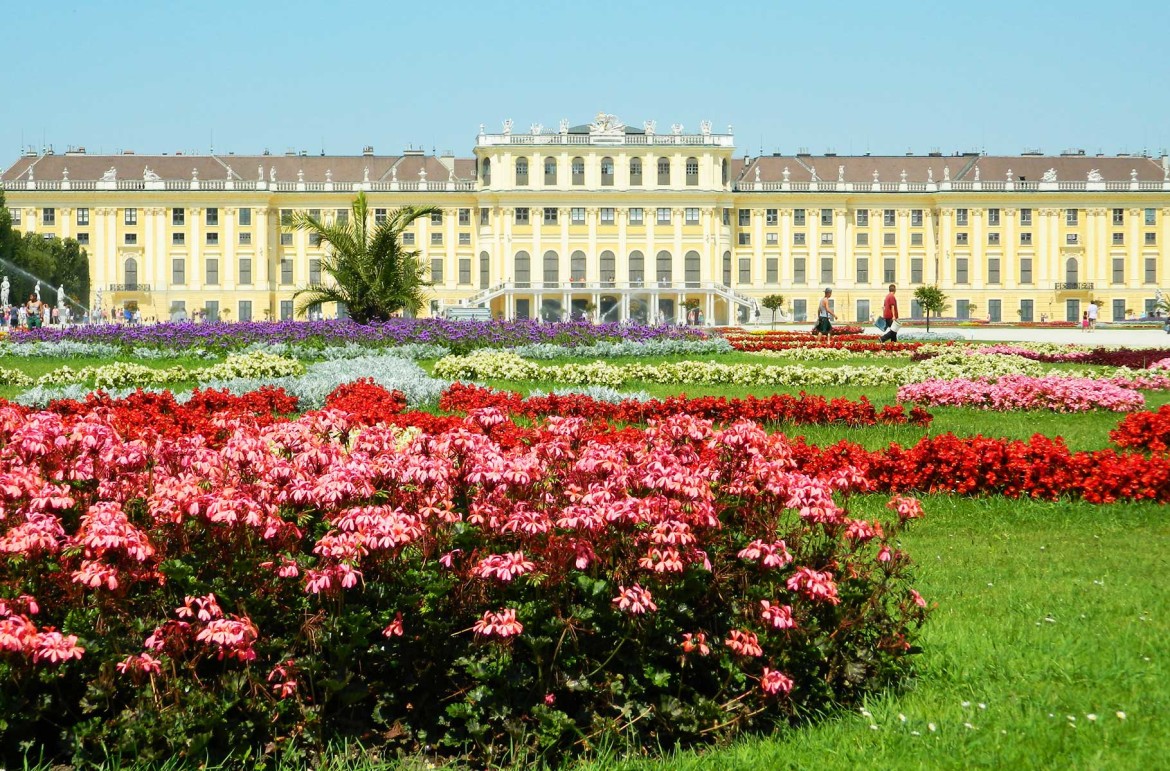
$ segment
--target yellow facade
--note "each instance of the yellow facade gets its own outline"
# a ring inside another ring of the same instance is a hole
[[[147,319],[203,309],[232,320],[289,317],[294,291],[319,276],[320,246],[281,224],[292,210],[307,210],[327,220],[346,215],[356,191],[365,190],[376,217],[405,204],[437,205],[443,216],[415,223],[406,239],[420,250],[436,281],[430,313],[483,305],[498,317],[679,319],[685,302],[697,303],[709,324],[753,321],[761,297],[782,293],[788,313],[800,321],[814,308],[824,286],[832,286],[839,317],[863,321],[876,312],[891,281],[908,298],[916,285],[937,283],[952,301],[952,315],[1008,322],[1075,319],[1089,300],[1103,302],[1103,321],[1150,312],[1170,264],[1170,165],[1165,158],[1084,156],[772,156],[737,159],[732,135],[702,131],[656,134],[652,122],[634,130],[604,114],[588,125],[523,133],[479,134],[470,160],[408,152],[400,156],[166,156],[46,154],[22,157],[0,177],[16,229],[81,239],[91,258],[91,280],[107,311],[135,300]],[[248,178],[235,169],[257,169]]]

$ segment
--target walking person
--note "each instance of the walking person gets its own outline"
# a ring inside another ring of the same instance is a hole
[[[822,334],[827,337],[831,334],[832,322],[837,318],[830,305],[830,301],[833,289],[829,288],[825,288],[823,296],[818,305],[818,316],[817,325],[814,332]]]
[[[1095,302],[1091,302],[1088,307],[1087,311],[1090,331],[1094,331],[1096,327],[1098,318],[1098,307]]]
[[[896,284],[890,284],[888,293],[883,302],[883,306],[882,317],[885,323],[884,328],[885,332],[880,338],[880,342],[897,342],[897,330],[894,325],[900,319],[896,294]]]
[[[1089,330],[1090,324],[1088,312],[1087,310],[1083,311],[1082,318],[1082,331],[1087,333]]]

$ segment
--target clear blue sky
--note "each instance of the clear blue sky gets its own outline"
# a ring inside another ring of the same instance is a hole
[[[4,3],[6,84],[0,108],[0,158],[5,166],[25,147],[84,145],[91,151],[208,151],[245,153],[294,149],[354,155],[369,143],[380,153],[396,154],[409,144],[469,156],[479,123],[496,132],[507,117],[522,131],[532,123],[585,122],[601,110],[634,125],[655,118],[661,131],[678,121],[692,131],[706,118],[720,131],[733,123],[740,153],[775,152],[901,153],[985,149],[991,153],[1016,153],[1035,146],[1053,154],[1071,146],[1110,153],[1170,147],[1170,3],[1155,0],[986,2],[641,2],[368,2],[93,1]]]

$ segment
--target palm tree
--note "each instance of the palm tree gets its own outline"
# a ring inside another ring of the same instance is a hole
[[[290,223],[294,228],[312,233],[327,247],[321,263],[321,271],[332,278],[332,284],[316,283],[297,290],[294,296],[301,302],[297,313],[303,314],[311,306],[326,302],[344,303],[350,317],[360,323],[385,320],[402,309],[413,315],[423,308],[427,299],[426,288],[434,284],[426,279],[426,269],[417,250],[404,250],[401,238],[403,231],[419,218],[439,213],[441,209],[431,206],[405,206],[390,213],[386,220],[371,227],[368,202],[363,191],[353,203],[351,216],[343,221],[339,219],[327,226],[304,212],[294,212]]]

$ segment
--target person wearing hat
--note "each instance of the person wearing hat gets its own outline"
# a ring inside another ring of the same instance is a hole
[[[814,332],[826,335],[827,336],[831,333],[832,325],[831,321],[837,319],[830,306],[830,300],[832,293],[832,288],[825,288],[823,297],[820,301],[818,307],[818,320]]]

